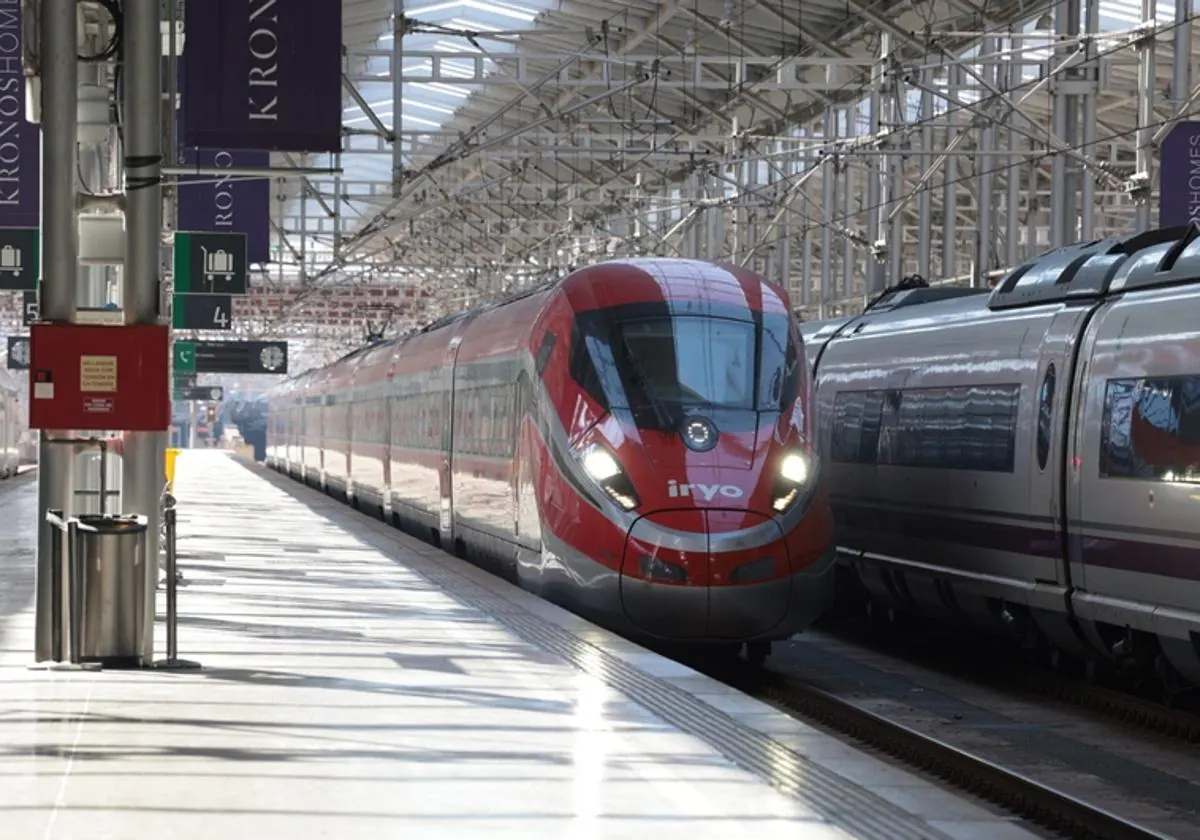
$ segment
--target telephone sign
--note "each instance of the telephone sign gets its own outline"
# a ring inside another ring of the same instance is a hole
[[[38,284],[40,235],[38,228],[0,228],[0,290],[35,290]]]

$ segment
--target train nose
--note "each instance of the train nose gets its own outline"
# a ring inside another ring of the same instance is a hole
[[[640,629],[658,637],[683,640],[716,640],[752,636],[769,631],[787,617],[792,594],[790,568],[783,532],[774,521],[764,516],[738,511],[690,510],[659,511],[637,520],[627,536],[620,581],[622,605],[628,619]]]

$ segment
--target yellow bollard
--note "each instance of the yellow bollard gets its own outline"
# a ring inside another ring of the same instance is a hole
[[[167,448],[165,451],[165,475],[169,491],[173,493],[173,483],[175,471],[176,459],[181,450],[178,448]]]

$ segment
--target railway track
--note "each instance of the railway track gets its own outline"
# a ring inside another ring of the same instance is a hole
[[[1087,678],[1083,669],[1077,675],[1057,671],[1043,660],[1032,660],[1016,649],[966,632],[950,633],[941,628],[893,626],[888,634],[882,636],[845,623],[835,624],[824,629],[835,637],[865,648],[894,655],[929,668],[967,678],[981,685],[1029,694],[1064,703],[1148,731],[1189,743],[1200,743],[1200,716],[1196,697],[1176,698],[1184,705],[1173,706],[1137,693],[1127,684],[1107,685],[1096,679]],[[979,657],[980,645],[986,645],[991,656]],[[980,659],[986,659],[987,667],[980,667]]]
[[[930,774],[955,787],[967,791],[1062,836],[1092,840],[1171,840],[1167,836],[947,743],[786,675],[738,662],[712,675],[787,713],[828,728]]]

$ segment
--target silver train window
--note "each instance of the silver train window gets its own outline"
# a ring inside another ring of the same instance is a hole
[[[1053,410],[1056,382],[1056,373],[1054,364],[1050,362],[1045,373],[1039,394],[1039,405],[1037,423],[1037,455],[1039,470],[1044,470],[1047,462],[1051,445],[1051,439]]]
[[[1013,472],[1020,386],[1015,384],[961,386],[838,392],[835,399],[831,458],[836,462],[994,472]]]
[[[1147,479],[1200,483],[1200,375],[1196,376],[1114,379],[1107,382],[1101,433],[1099,470],[1101,477]]]

